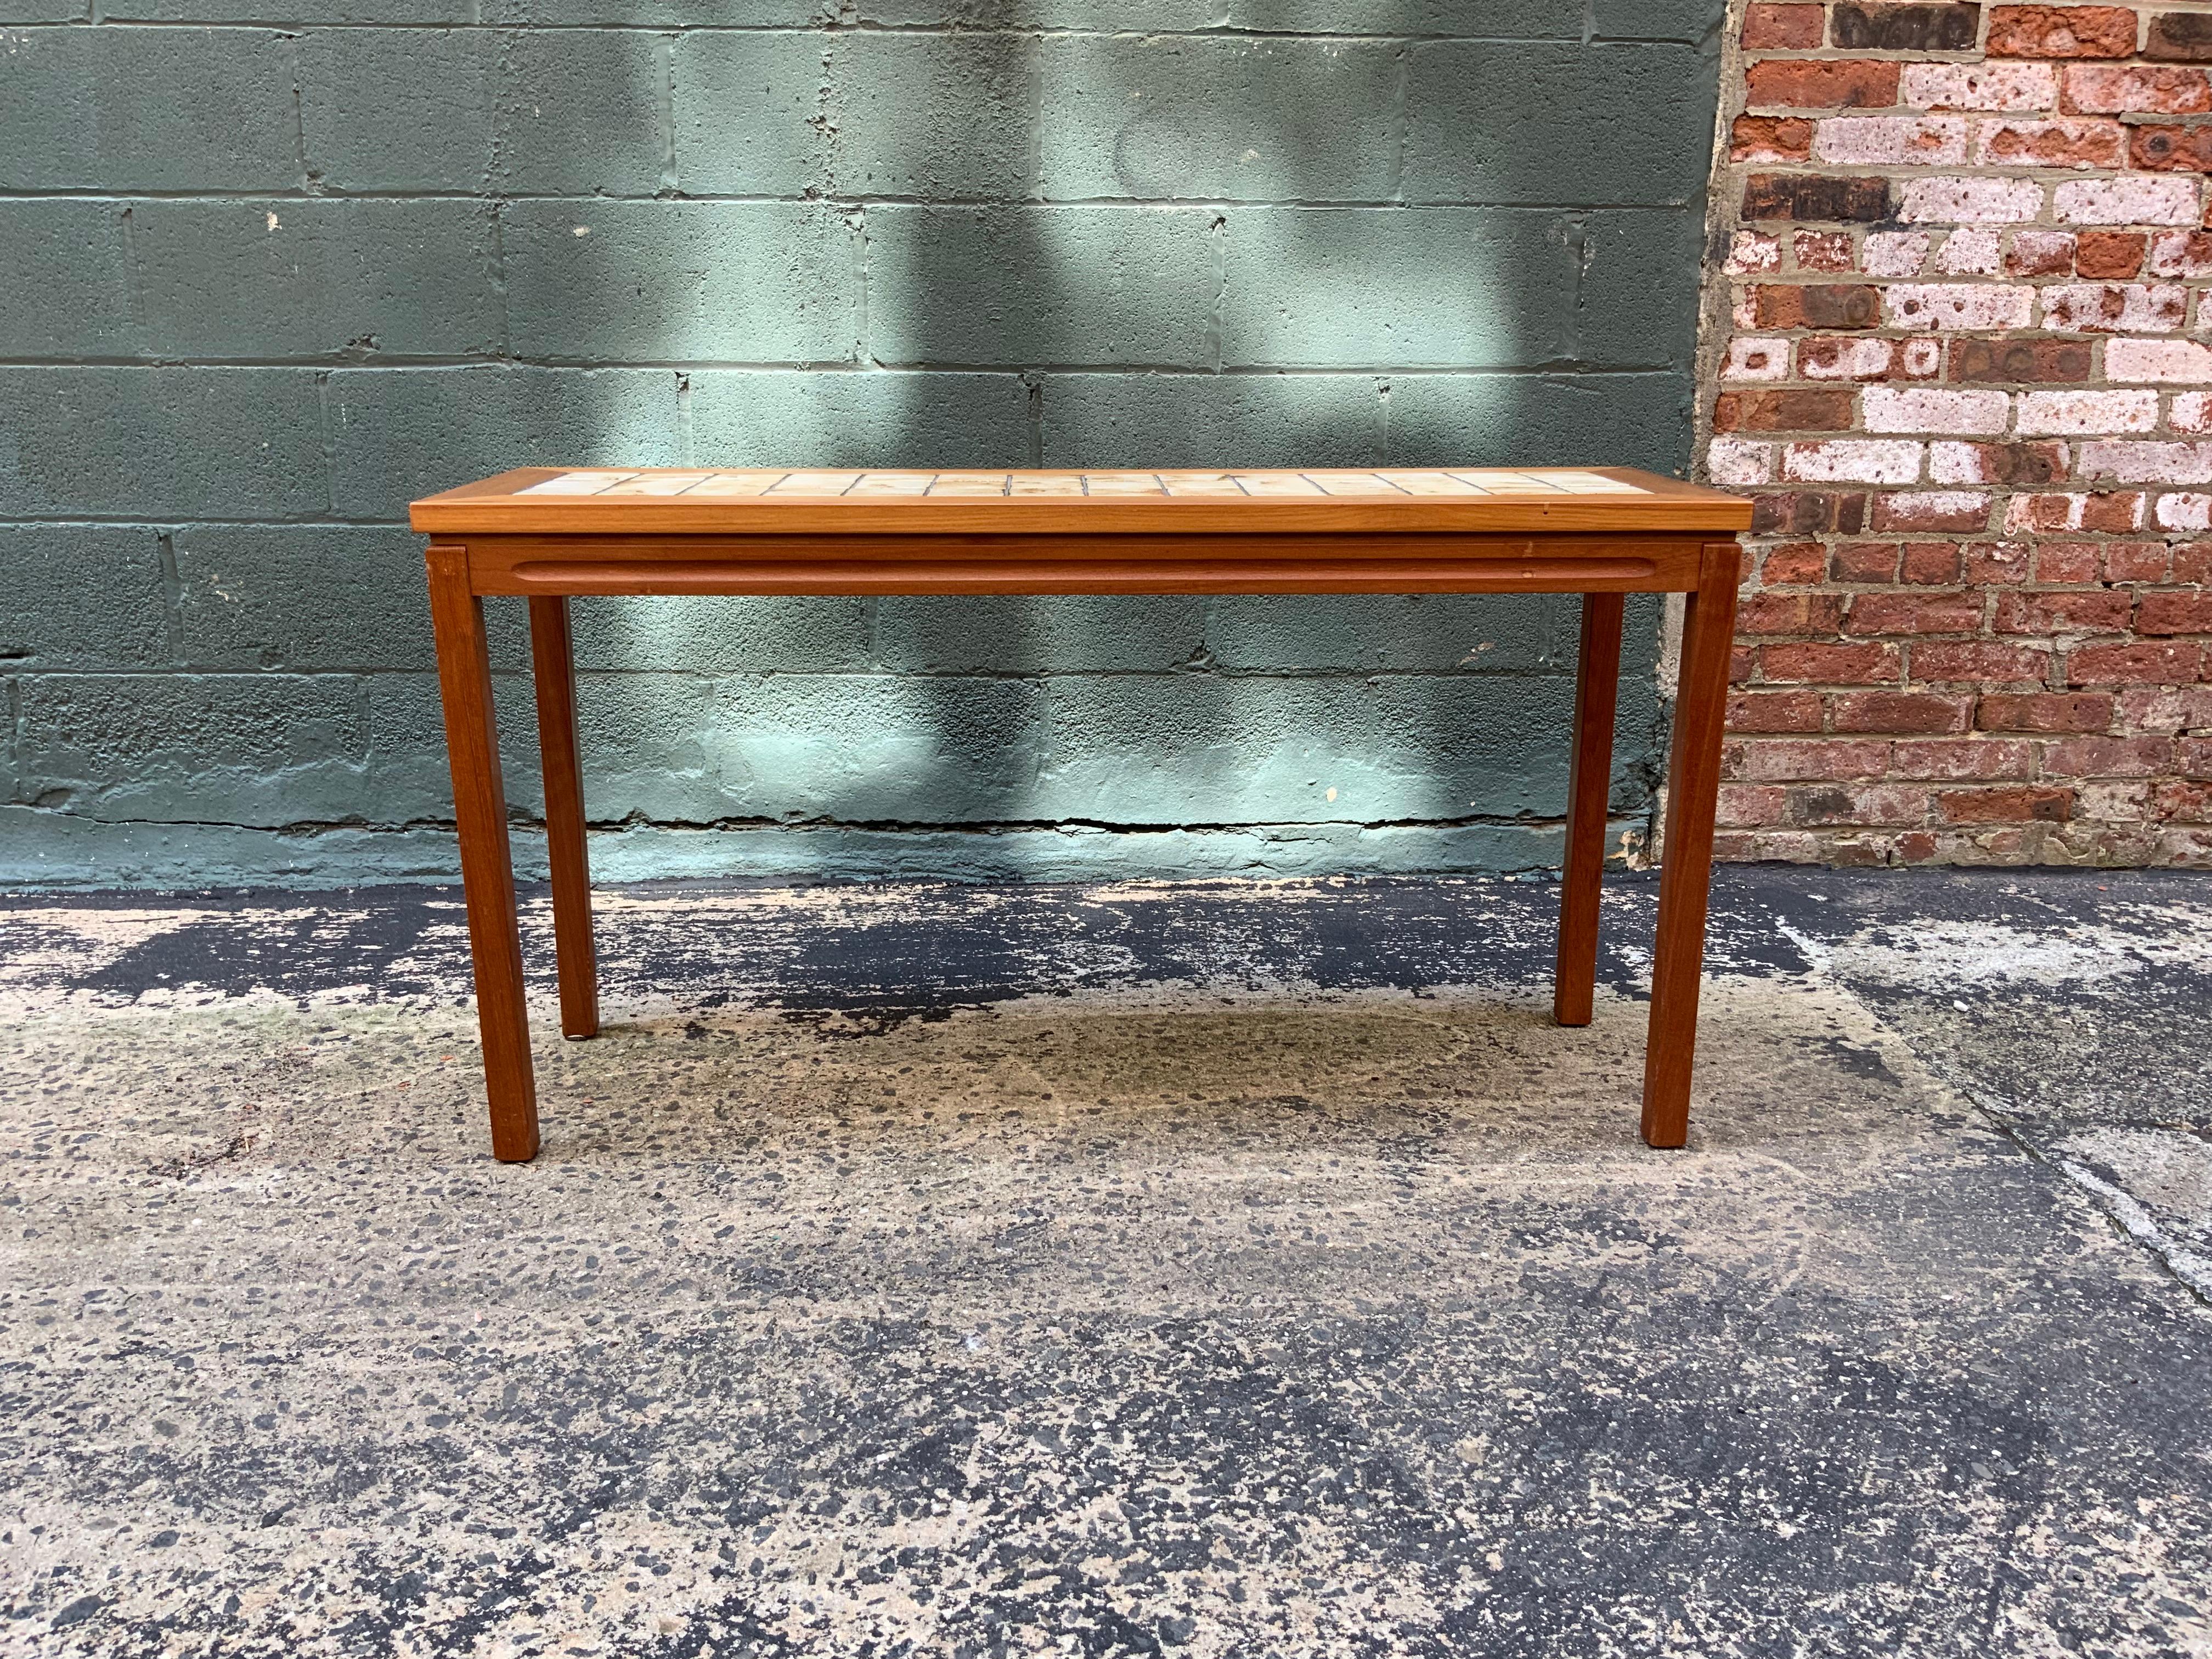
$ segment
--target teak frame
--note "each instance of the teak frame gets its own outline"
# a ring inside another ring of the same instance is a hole
[[[568,1038],[592,1037],[599,1029],[568,598],[597,594],[1193,593],[1572,592],[1583,605],[1553,1012],[1560,1024],[1587,1025],[1592,1018],[1616,696],[1626,592],[1685,593],[1640,1127],[1649,1146],[1679,1148],[1686,1138],[1709,884],[1740,563],[1734,532],[1749,524],[1748,502],[1649,474],[1607,468],[1598,475],[1635,483],[1641,494],[1545,499],[1149,501],[1122,496],[934,501],[911,499],[684,501],[681,497],[566,498],[517,495],[560,470],[523,469],[414,503],[414,526],[432,535],[428,567],[495,1158],[527,1161],[540,1145],[520,937],[482,597],[527,596],[542,755],[562,1026]]]

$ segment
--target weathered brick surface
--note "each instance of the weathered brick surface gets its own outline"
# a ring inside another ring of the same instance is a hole
[[[417,844],[449,809],[416,539],[401,522],[409,498],[516,464],[1085,465],[1692,464],[1699,258],[1725,0],[0,0],[0,799],[24,813],[211,836],[228,860],[261,829],[270,868],[210,864],[210,882],[275,874],[316,831]],[[1005,823],[1205,824],[1357,866],[1371,828],[1449,850],[1480,835],[1532,866],[1556,857],[1575,626],[1571,601],[1016,600],[589,601],[575,607],[589,811],[697,847],[696,823],[787,845],[788,868],[836,872],[844,848],[909,829],[933,848],[991,845]],[[1781,172],[1827,149],[1971,155],[1972,125],[1953,110],[1876,108],[1855,129],[1843,104],[1772,112]],[[1646,812],[1662,743],[1659,605],[1635,609],[1615,805]],[[514,804],[536,802],[520,610],[489,606]],[[1800,416],[1856,419],[1840,380],[1747,410],[1747,441]],[[2184,283],[2195,252],[2146,246],[2136,285]],[[1837,162],[1868,221],[1893,211],[1883,180]],[[1773,19],[1791,51],[1820,46],[1826,9]],[[1880,319],[1843,235],[1838,268],[1869,331]],[[1875,46],[1853,55],[1863,92],[1897,76]],[[1807,229],[1833,234],[1824,202],[1800,195]]]
[[[1723,845],[1726,855],[1870,862],[2205,862],[2212,723],[2212,239],[2204,176],[2212,167],[2211,14],[2175,6],[2172,5],[1739,5],[1723,75],[1731,136],[1715,174],[1729,260],[1712,273],[1703,417],[1705,476],[1758,501],[1747,568]]]

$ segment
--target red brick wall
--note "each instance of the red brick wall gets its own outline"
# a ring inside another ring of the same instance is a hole
[[[1738,3],[1723,76],[1727,116],[1717,193],[1726,263],[1715,275],[1703,404],[1705,476],[1756,496],[1723,811],[1724,855],[1846,863],[2212,863],[2212,246],[2203,184],[2212,167],[2212,7]]]

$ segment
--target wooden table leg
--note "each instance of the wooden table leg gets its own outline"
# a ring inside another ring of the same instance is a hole
[[[1565,844],[1555,973],[1554,1015],[1560,1025],[1584,1026],[1592,1020],[1600,915],[1600,894],[1607,830],[1610,778],[1623,629],[1624,596],[1617,592],[1583,594]]]
[[[1680,1147],[1686,1137],[1712,849],[1740,571],[1739,549],[1729,542],[1705,547],[1699,587],[1687,597],[1672,743],[1642,1113],[1642,1136],[1653,1148]]]
[[[543,774],[562,1024],[564,1036],[574,1040],[593,1037],[599,1028],[588,862],[576,735],[573,656],[567,599],[534,596],[528,600]]]
[[[495,1156],[502,1161],[526,1161],[535,1156],[539,1142],[520,940],[488,650],[481,599],[470,589],[466,550],[459,546],[434,545],[428,550],[428,585],[447,737]]]

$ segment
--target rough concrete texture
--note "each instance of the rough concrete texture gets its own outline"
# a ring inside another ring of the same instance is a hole
[[[0,556],[20,577],[0,592],[0,882],[340,881],[453,874],[417,539],[401,527],[408,499],[516,464],[1328,465],[1612,462],[1680,471],[1689,464],[1698,261],[1723,0],[1638,5],[1419,0],[0,0]],[[1382,612],[1359,604],[1139,605],[580,606],[597,817],[623,835],[622,874],[1051,876],[1533,867],[1555,860],[1574,622],[1559,603],[1431,600],[1391,611],[1392,660],[1345,659]],[[1648,817],[1659,750],[1656,607],[1638,610],[1616,805]]]
[[[2203,1429],[2212,1346],[2203,1261],[2212,1085],[2201,1014],[2212,973],[2203,889],[2170,877],[1838,877],[1744,870],[1722,877],[1694,1138],[1680,1154],[1644,1151],[1633,1134],[1649,884],[1612,892],[1597,1023],[1571,1033],[1545,1013],[1552,890],[1540,884],[1377,882],[1162,887],[632,888],[602,898],[611,1027],[593,1043],[538,1042],[548,1141],[530,1167],[487,1159],[455,893],[19,898],[3,911],[6,1258],[0,1276],[0,1649],[69,1655],[2186,1655],[2212,1650],[2212,1477]],[[544,905],[531,903],[532,959],[546,960]]]

